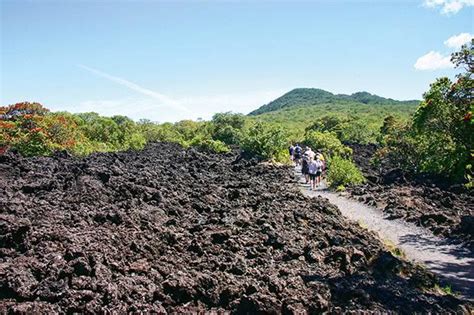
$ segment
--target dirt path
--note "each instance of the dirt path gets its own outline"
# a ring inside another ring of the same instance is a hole
[[[377,233],[381,239],[389,241],[393,243],[405,253],[407,259],[421,263],[451,286],[454,292],[458,292],[465,297],[469,299],[474,299],[474,258],[468,251],[457,245],[449,244],[446,240],[435,236],[428,230],[400,220],[391,220],[385,219],[383,213],[371,207],[353,200],[344,197],[336,193],[328,191],[324,186],[315,191],[309,190],[309,186],[305,184],[297,169],[295,173],[299,181],[301,190],[306,196],[313,197],[321,196],[328,199],[330,202],[338,207],[343,215],[352,220],[357,222],[368,229]]]

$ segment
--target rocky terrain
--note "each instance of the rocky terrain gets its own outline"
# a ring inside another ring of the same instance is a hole
[[[442,295],[434,289],[436,278],[425,270],[403,261],[386,251],[374,235],[343,218],[337,208],[321,198],[307,199],[295,186],[292,168],[268,165],[239,157],[237,152],[220,155],[184,149],[174,144],[157,143],[148,145],[143,151],[95,154],[83,159],[75,158],[64,153],[49,157],[24,158],[11,152],[0,157],[0,313],[64,313],[133,312],[142,311],[162,313],[208,311],[242,313],[303,313],[340,312],[350,310],[392,311],[400,313],[427,312],[441,313],[454,312],[469,313],[473,306],[450,295]]]
[[[415,176],[407,174],[384,159],[379,165],[375,166],[370,162],[376,149],[376,145],[363,145],[351,144],[354,160],[368,180],[366,184],[349,189],[353,198],[381,209],[386,213],[388,218],[401,218],[405,220],[430,229],[434,234],[464,242],[467,248],[474,249],[474,192],[466,190],[460,185],[451,185],[441,178],[437,178],[420,175]]]

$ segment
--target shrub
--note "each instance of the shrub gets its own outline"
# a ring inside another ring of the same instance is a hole
[[[363,176],[359,170],[353,162],[347,159],[345,159],[339,156],[334,156],[328,161],[328,165],[327,180],[329,183],[330,187],[335,187],[351,185],[355,185],[363,183],[365,180]]]
[[[325,132],[333,132],[339,140],[343,142],[347,141],[365,144],[376,141],[376,133],[371,123],[365,119],[362,119],[358,116],[354,116],[336,115],[332,114],[330,115],[325,115],[319,118],[305,130],[307,134],[312,131]]]
[[[344,146],[334,133],[330,132],[321,132],[311,131],[306,134],[304,141],[305,144],[309,146],[314,150],[321,150],[325,156],[331,157],[336,155],[341,156],[347,157],[352,154],[352,150],[348,147]]]
[[[138,132],[133,132],[135,133],[131,133],[127,140],[127,147],[133,150],[139,150],[143,149],[147,142],[145,136],[142,134]]]
[[[249,129],[247,134],[243,137],[241,145],[243,150],[250,153],[265,159],[273,159],[281,162],[287,154],[286,153],[288,141],[284,131],[281,127],[262,122],[258,122]]]
[[[213,140],[219,140],[227,144],[238,144],[242,136],[242,130],[245,124],[245,117],[241,114],[234,114],[229,112],[227,113],[218,113],[214,115],[211,122],[213,127],[212,136]]]
[[[164,123],[151,128],[148,128],[147,133],[147,140],[150,141],[175,142],[184,145],[185,142],[184,137],[174,126],[172,123]]]
[[[86,138],[92,143],[101,143],[105,145],[100,146],[106,150],[99,150],[101,151],[113,151],[120,148],[120,129],[116,122],[110,118],[100,116],[96,113],[82,113],[76,115],[79,119],[79,128]]]
[[[206,122],[198,122],[190,120],[183,120],[173,124],[175,131],[181,136],[179,137],[185,141],[190,141],[194,138],[198,136],[209,139],[211,138],[211,134],[210,129]]]
[[[224,127],[215,130],[213,135],[213,139],[220,141],[227,144],[237,144],[240,142],[241,136],[242,136],[241,131],[236,129],[231,126],[222,126]]]
[[[28,132],[23,133],[19,133],[19,135],[12,144],[12,148],[17,150],[25,156],[47,155],[52,153],[52,144],[49,140],[45,131],[41,128],[37,127]]]
[[[204,139],[194,138],[189,144],[190,146],[197,147],[204,150],[211,152],[218,153],[225,153],[230,152],[230,148],[226,146],[226,144],[221,141],[217,140],[208,139]]]
[[[364,144],[371,143],[376,141],[376,134],[373,130],[373,128],[370,128],[368,121],[363,121],[359,119],[353,119],[349,121],[339,124],[335,130],[334,130],[339,140],[344,142],[348,141],[353,142]]]
[[[84,134],[85,138],[89,141],[92,151],[112,151],[132,149],[138,150],[143,148],[147,141],[139,126],[134,121],[127,117],[118,115],[109,118],[100,116],[95,113],[83,113],[75,115],[78,119],[78,124],[80,131]],[[79,146],[81,151],[85,149],[83,146]]]
[[[339,125],[343,123],[348,122],[348,120],[346,117],[333,115],[326,115],[319,118],[313,123],[308,127],[304,130],[307,132],[314,131],[324,132],[325,131],[334,131],[338,126]]]

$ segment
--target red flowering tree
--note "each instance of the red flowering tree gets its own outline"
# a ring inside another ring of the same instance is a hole
[[[78,141],[84,140],[84,138],[78,129],[74,118],[71,114],[55,113],[51,113],[39,103],[32,103],[24,102],[0,108],[0,154],[11,148],[15,149],[27,156],[42,155],[47,155],[56,150],[73,150]]]

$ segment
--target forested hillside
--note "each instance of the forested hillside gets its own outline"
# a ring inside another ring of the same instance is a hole
[[[382,97],[365,92],[358,92],[350,95],[340,94],[335,94],[321,89],[313,88],[296,88],[271,102],[249,113],[249,115],[253,116],[285,109],[297,107],[308,107],[323,104],[333,104],[356,105],[364,104],[373,105],[405,105],[413,107],[419,104],[418,100],[400,101]]]
[[[360,92],[349,95],[340,94],[336,95],[320,89],[300,88],[289,92],[266,105],[262,106],[249,114],[250,118],[280,125],[288,131],[290,139],[297,141],[304,136],[305,130],[317,121],[328,119],[337,121],[336,125],[339,132],[339,138],[344,141],[355,141],[361,143],[375,143],[384,120],[387,116],[391,116],[401,121],[407,122],[415,111],[420,101],[399,101],[385,98],[365,92]]]

